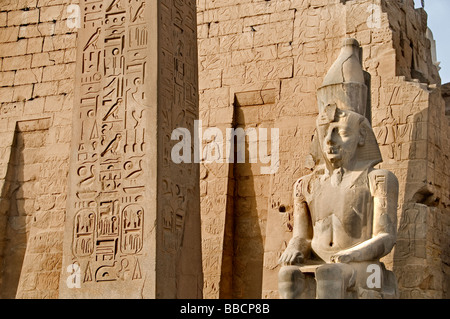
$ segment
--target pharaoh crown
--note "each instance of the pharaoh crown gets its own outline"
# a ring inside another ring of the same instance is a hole
[[[364,116],[370,116],[367,111],[368,103],[368,87],[366,84],[365,75],[362,68],[361,53],[361,47],[356,39],[345,39],[339,56],[327,73],[322,84],[317,93],[319,109],[319,113],[322,113],[328,105],[335,104],[339,109],[353,111]]]

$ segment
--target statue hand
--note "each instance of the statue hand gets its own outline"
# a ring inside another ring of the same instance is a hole
[[[288,247],[284,252],[280,258],[278,262],[279,264],[286,265],[299,265],[303,263],[304,261],[304,257],[302,253],[303,252],[298,251],[297,249]]]
[[[356,260],[359,255],[359,252],[357,251],[345,251],[345,250],[336,254],[331,257],[331,262],[336,263],[349,263]]]

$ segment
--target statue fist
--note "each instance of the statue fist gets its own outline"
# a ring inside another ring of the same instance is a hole
[[[299,265],[303,263],[304,262],[304,258],[303,254],[299,251],[293,248],[288,247],[282,255],[279,260],[278,263],[284,265],[289,265],[287,266],[294,265]]]

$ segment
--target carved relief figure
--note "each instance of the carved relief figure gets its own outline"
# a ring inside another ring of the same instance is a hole
[[[282,298],[295,299],[310,297],[323,298],[397,298],[397,286],[394,274],[386,269],[379,259],[390,253],[396,241],[398,186],[397,178],[389,171],[373,168],[382,160],[377,142],[369,121],[366,116],[368,90],[361,64],[361,50],[358,42],[353,39],[346,39],[340,55],[329,71],[322,86],[318,91],[319,114],[317,119],[315,140],[313,144],[313,152],[316,162],[316,167],[312,173],[299,179],[294,186],[294,221],[293,236],[279,261],[282,265],[279,275],[279,291]],[[311,290],[311,280],[314,286]]]

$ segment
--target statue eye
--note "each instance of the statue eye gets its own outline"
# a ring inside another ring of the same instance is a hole
[[[345,136],[349,136],[349,134],[347,130],[341,129],[340,131],[339,129],[339,134],[342,136],[347,137]]]

